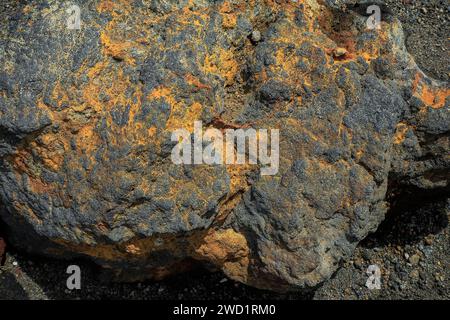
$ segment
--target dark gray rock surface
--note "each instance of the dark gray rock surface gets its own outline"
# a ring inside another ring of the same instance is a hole
[[[0,52],[0,199],[6,208],[1,217],[9,227],[11,242],[31,252],[62,257],[88,257],[123,280],[158,278],[189,267],[191,259],[223,270],[229,277],[256,287],[285,291],[315,287],[333,274],[342,260],[349,259],[358,243],[379,226],[387,209],[386,195],[389,183],[396,190],[412,186],[423,189],[444,188],[448,185],[448,85],[432,80],[422,73],[405,49],[401,24],[386,12],[380,31],[366,30],[366,18],[354,10],[346,12],[310,1],[300,4],[286,1],[249,3],[245,1],[217,2],[137,1],[130,7],[126,2],[92,1],[81,2],[83,27],[80,31],[66,29],[66,8],[57,1],[37,1],[15,9],[2,32]],[[280,130],[280,170],[276,176],[261,176],[259,166],[176,166],[170,160],[170,132],[180,127],[191,129],[195,120],[202,120],[206,127],[232,127],[275,128]],[[250,38],[253,29],[261,31],[262,41],[254,44]],[[335,48],[346,48],[344,56],[334,57]]]

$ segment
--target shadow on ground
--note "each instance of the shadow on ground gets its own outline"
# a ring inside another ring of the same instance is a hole
[[[434,190],[424,190],[416,188],[408,188],[402,190],[402,194],[391,196],[390,200],[391,208],[386,215],[385,219],[378,228],[377,232],[369,236],[361,242],[360,246],[367,248],[373,248],[376,246],[381,246],[398,245],[402,246],[416,244],[423,240],[428,236],[438,234],[447,227],[449,223],[449,219],[445,209],[448,204],[445,200],[449,198],[450,192],[449,188],[445,188]]]

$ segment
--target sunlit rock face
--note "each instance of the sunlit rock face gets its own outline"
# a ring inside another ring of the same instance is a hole
[[[260,1],[155,0],[79,1],[81,29],[68,29],[67,5],[59,1],[39,0],[17,8],[17,14],[3,22],[7,37],[0,40],[0,199],[4,208],[0,215],[9,228],[11,242],[31,252],[65,258],[88,257],[109,271],[119,280],[158,279],[198,263],[222,270],[231,278],[256,287],[279,291],[298,290],[314,287],[330,277],[342,260],[349,257],[360,240],[376,229],[387,211],[386,195],[390,186],[399,192],[406,185],[430,189],[448,185],[449,85],[435,82],[422,73],[404,48],[402,29],[398,21],[383,11],[380,28],[369,29],[364,5],[353,6],[356,1],[303,1],[264,0]],[[193,132],[194,121],[202,121],[204,129],[279,129],[279,169],[276,175],[261,175],[261,165],[175,165],[171,159],[173,131],[181,128]]]

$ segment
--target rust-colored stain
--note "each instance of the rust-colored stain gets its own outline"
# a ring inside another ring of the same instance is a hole
[[[401,144],[404,140],[407,132],[409,128],[408,125],[402,122],[397,125],[396,132],[394,136],[394,144]]]
[[[60,239],[53,239],[54,242],[65,247],[68,251],[78,252],[106,261],[117,261],[124,260],[131,261],[145,257],[149,257],[154,253],[160,250],[170,250],[173,255],[183,261],[187,256],[199,261],[208,261],[223,271],[231,278],[235,280],[244,282],[247,278],[247,270],[249,262],[249,250],[246,239],[242,234],[238,233],[232,229],[218,230],[211,229],[206,231],[197,231],[188,236],[184,240],[179,238],[174,235],[159,236],[150,238],[126,241],[122,244],[108,245],[97,245],[93,246],[85,245],[75,245],[64,240]],[[159,272],[162,277],[172,273],[169,265],[167,268],[160,268]],[[48,252],[57,255],[61,252],[56,249],[52,249]],[[151,277],[155,278],[155,273],[152,273]],[[156,278],[160,278],[157,274]],[[179,242],[182,241],[183,245]]]
[[[417,72],[413,83],[412,88],[414,95],[420,99],[428,106],[435,109],[439,109],[445,106],[446,101],[450,94],[450,88],[441,88],[431,87],[423,81],[423,76],[421,73]]]

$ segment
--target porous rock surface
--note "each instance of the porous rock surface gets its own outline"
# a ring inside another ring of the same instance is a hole
[[[448,186],[449,84],[435,82],[420,71],[404,47],[402,27],[396,19],[383,11],[381,29],[370,30],[366,28],[365,1],[267,0],[256,1],[158,0],[77,1],[81,9],[81,30],[67,29],[67,3],[50,0],[37,0],[21,5],[5,23],[0,40],[0,200],[4,206],[0,217],[8,226],[10,242],[31,252],[65,258],[88,257],[109,271],[119,280],[157,279],[187,269],[194,261],[223,271],[229,277],[256,287],[282,291],[312,288],[330,277],[343,259],[349,258],[359,241],[375,230],[386,214],[388,186],[414,185],[419,188],[440,188]],[[202,120],[205,128],[271,128],[280,130],[280,170],[276,176],[261,176],[259,165],[176,165],[171,162],[172,130],[183,128],[192,131],[194,121]]]

